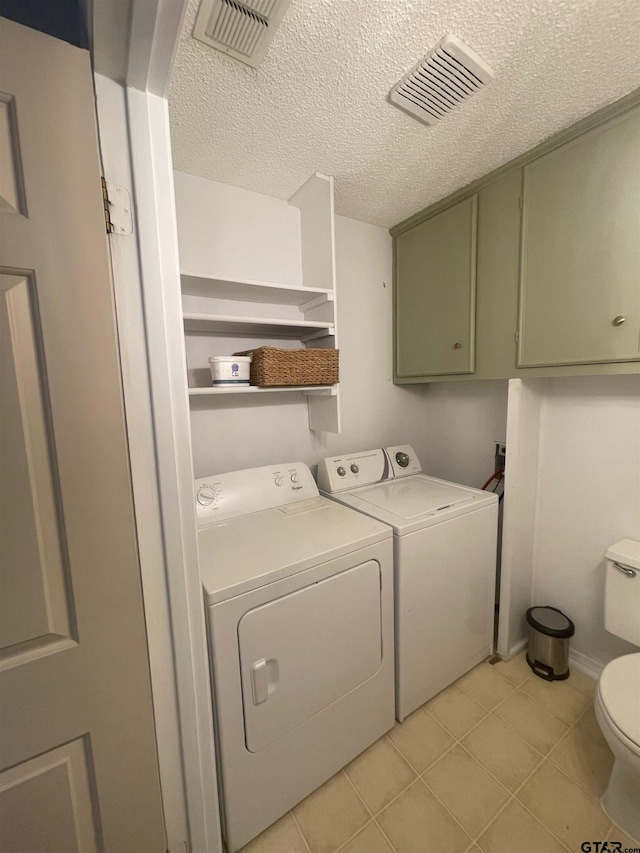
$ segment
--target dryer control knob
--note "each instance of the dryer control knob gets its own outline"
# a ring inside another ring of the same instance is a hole
[[[340,477],[344,477],[346,475],[346,471],[344,467],[341,466],[337,468],[337,472]]]
[[[356,464],[354,463],[350,465],[350,469],[352,473],[357,474],[359,473],[359,466]]]
[[[283,477],[279,475],[274,478],[274,482],[276,486],[282,486],[283,482]]]
[[[291,474],[290,479],[293,484],[298,483],[299,479],[298,473],[296,472],[295,472]]]
[[[216,492],[212,489],[208,487],[204,487],[198,490],[197,497],[197,502],[203,506],[210,506],[215,503],[217,497]]]
[[[404,452],[397,452],[395,457],[397,462],[401,467],[405,468],[409,465],[410,459],[409,455]]]

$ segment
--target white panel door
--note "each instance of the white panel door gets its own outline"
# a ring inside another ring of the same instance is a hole
[[[258,752],[361,684],[377,672],[382,660],[381,589],[380,565],[373,560],[255,608],[244,615],[237,627],[242,681],[246,745],[250,752]]]
[[[53,853],[96,850],[117,853],[149,853],[166,849],[160,793],[148,663],[107,244],[103,215],[89,53],[0,17],[0,554],[0,833],[2,850]]]

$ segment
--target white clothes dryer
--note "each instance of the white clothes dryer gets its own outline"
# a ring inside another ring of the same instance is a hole
[[[390,527],[321,496],[306,464],[294,463],[240,471],[195,481],[200,566],[208,628],[224,836],[230,853],[235,852],[324,782],[394,725],[393,536]]]
[[[424,475],[419,461],[412,447],[405,445],[323,459],[318,468],[318,482],[321,492],[346,505],[392,526],[394,531],[396,663],[396,717],[400,721],[493,652],[498,505],[497,495]]]

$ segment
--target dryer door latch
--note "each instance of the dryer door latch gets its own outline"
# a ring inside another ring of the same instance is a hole
[[[275,690],[279,682],[279,669],[277,660],[273,659],[261,659],[252,663],[251,670],[252,696],[254,705],[258,705],[264,703]]]

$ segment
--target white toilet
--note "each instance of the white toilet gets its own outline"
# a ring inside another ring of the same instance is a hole
[[[602,671],[598,684],[595,702],[596,716],[604,736],[614,755],[614,764],[608,786],[602,798],[602,804],[609,817],[635,840],[640,840],[640,652],[614,659]],[[625,539],[610,548],[606,553],[607,560],[605,590],[605,626],[606,630],[640,647],[640,542]]]

